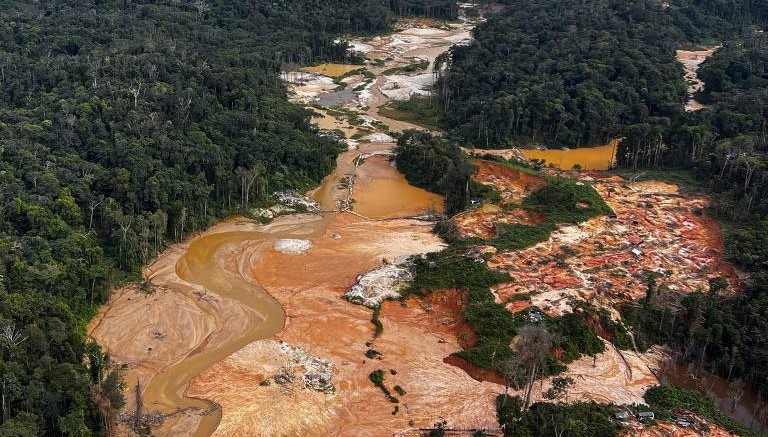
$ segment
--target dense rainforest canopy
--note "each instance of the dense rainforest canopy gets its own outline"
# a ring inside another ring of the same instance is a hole
[[[396,15],[426,14],[453,19],[458,9],[448,0],[200,0],[196,1],[66,0],[39,2],[0,0],[0,380],[0,436],[97,436],[102,426],[95,402],[106,416],[122,405],[117,374],[104,375],[104,358],[96,346],[86,344],[83,327],[115,281],[132,273],[162,250],[166,241],[185,237],[227,214],[246,211],[252,203],[264,202],[273,190],[304,189],[316,183],[333,168],[340,146],[333,140],[321,138],[309,124],[310,112],[288,103],[278,74],[283,66],[328,60],[351,61],[346,44],[333,42],[343,33],[373,33],[388,29]]]
[[[473,145],[496,148],[515,144],[540,143],[563,146],[604,143],[618,134],[623,126],[653,116],[678,117],[686,89],[680,65],[676,62],[673,47],[682,35],[672,26],[664,24],[671,21],[655,0],[633,1],[583,2],[551,0],[525,1],[511,1],[507,13],[490,19],[476,29],[474,43],[452,50],[449,70],[443,75],[439,87],[440,101],[444,109],[446,124],[453,127],[451,133]]]
[[[468,46],[454,48],[446,59],[448,69],[442,72],[437,91],[445,122],[453,135],[462,141],[479,147],[500,148],[515,145],[579,146],[601,144],[621,134],[626,127],[638,123],[676,121],[682,114],[686,91],[680,64],[675,60],[675,49],[685,43],[719,39],[739,33],[766,19],[768,8],[764,2],[746,1],[679,0],[663,8],[657,0],[621,1],[506,0],[507,12],[493,17],[474,31],[475,40]]]

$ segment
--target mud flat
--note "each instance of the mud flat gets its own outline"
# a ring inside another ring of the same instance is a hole
[[[460,349],[457,338],[447,329],[433,329],[437,322],[429,323],[429,315],[420,305],[410,302],[404,307],[398,302],[386,302],[380,312],[384,330],[379,338],[373,339],[370,309],[345,301],[343,295],[354,283],[357,276],[380,265],[382,257],[391,260],[405,254],[437,250],[443,245],[432,233],[428,224],[408,220],[368,221],[344,214],[332,222],[323,236],[313,239],[313,247],[304,256],[296,257],[267,250],[254,259],[250,267],[254,279],[284,305],[287,321],[285,329],[276,337],[290,344],[303,346],[314,355],[330,360],[335,364],[334,385],[336,391],[311,402],[307,409],[304,401],[293,402],[293,398],[307,391],[281,391],[272,386],[259,386],[267,373],[260,362],[247,359],[249,351],[243,350],[208,370],[192,383],[189,394],[224,401],[236,396],[241,402],[224,409],[220,430],[214,435],[387,435],[411,428],[411,420],[416,427],[431,426],[440,417],[450,418],[450,422],[472,427],[479,426],[496,427],[493,400],[501,388],[494,384],[478,382],[456,367],[443,363],[443,358]],[[385,372],[385,383],[393,393],[395,384],[407,391],[394,405],[368,379],[369,373],[380,369]],[[258,424],[261,415],[278,418],[282,431],[258,433],[262,429]],[[237,366],[237,377],[253,382],[247,393],[243,393],[239,385],[229,383],[229,369]],[[382,354],[375,358],[365,358],[368,348]],[[250,416],[244,411],[260,411]],[[392,415],[395,405],[399,411]]]
[[[243,218],[226,221],[185,242],[171,247],[143,272],[152,289],[149,294],[132,285],[117,291],[87,331],[123,369],[128,403],[122,417],[131,418],[140,397],[144,423],[151,422],[154,436],[380,435],[433,424],[443,416],[464,427],[496,427],[493,401],[500,390],[496,384],[478,382],[442,359],[461,348],[459,340],[436,321],[425,325],[427,311],[422,306],[385,302],[379,319],[386,325],[383,334],[375,339],[370,309],[342,299],[360,275],[404,256],[439,250],[443,244],[431,231],[432,223],[402,218],[442,210],[442,198],[412,186],[388,162],[394,145],[388,134],[414,126],[377,116],[377,106],[389,100],[378,87],[387,80],[380,76],[340,111],[320,110],[316,120],[322,127],[362,137],[337,159],[337,169],[311,194],[328,213],[283,216],[264,226]],[[464,22],[451,31],[402,31],[403,37],[385,37],[364,46],[368,51],[383,50],[389,54],[386,63],[369,69],[381,71],[413,62],[407,52],[423,48],[432,59],[451,45],[472,26]],[[325,65],[302,72],[285,73],[282,78],[291,84],[295,102],[312,103],[339,88],[330,77],[339,77],[361,66]],[[396,384],[405,391],[395,405],[367,377],[374,370],[386,371],[386,385],[391,392]],[[354,75],[343,80],[357,88],[366,81]],[[118,428],[118,435],[132,435],[127,419]],[[366,92],[372,102],[369,108],[362,105]]]
[[[216,429],[220,415],[220,408],[210,402],[185,396],[186,387],[197,374],[256,339],[269,337],[280,331],[284,323],[284,313],[278,302],[244,274],[239,263],[242,256],[259,247],[260,242],[283,238],[306,238],[322,232],[324,222],[321,216],[284,216],[266,227],[247,220],[232,220],[220,223],[189,242],[173,246],[143,272],[155,292],[145,294],[130,286],[118,291],[91,324],[88,332],[114,361],[127,367],[124,379],[129,386],[128,409],[135,409],[135,386],[140,383],[144,412],[167,416],[160,427],[154,430],[156,435],[209,435]],[[127,429],[117,430],[120,435],[130,434]]]

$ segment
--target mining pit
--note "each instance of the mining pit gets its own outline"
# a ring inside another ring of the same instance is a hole
[[[299,202],[312,203],[311,214],[296,214],[289,204],[255,214],[274,220],[265,225],[246,218],[231,218],[167,250],[142,272],[147,285],[130,284],[116,291],[87,329],[122,372],[127,403],[114,435],[136,435],[132,427],[140,399],[142,421],[157,436],[342,436],[411,434],[444,418],[455,428],[498,430],[493,400],[506,390],[497,373],[474,368],[451,355],[476,342],[475,334],[461,315],[468,301],[467,294],[453,289],[403,301],[383,301],[378,318],[384,329],[377,337],[368,298],[375,303],[392,291],[369,287],[358,302],[347,293],[369,275],[400,275],[394,267],[406,257],[442,249],[445,245],[432,231],[433,222],[420,216],[443,212],[441,197],[411,186],[389,162],[394,149],[392,134],[419,126],[381,116],[377,109],[393,100],[422,93],[430,83],[423,73],[382,74],[423,58],[433,67],[435,58],[455,44],[467,42],[474,22],[442,23],[403,20],[394,34],[350,41],[354,48],[366,52],[371,78],[355,74],[338,79],[362,66],[328,64],[283,74],[294,102],[313,107],[320,130],[340,132],[349,149],[339,156],[335,171]],[[595,218],[579,226],[561,227],[549,240],[519,252],[498,252],[490,247],[475,248],[490,255],[489,267],[507,270],[517,281],[494,288],[497,300],[516,312],[535,304],[552,316],[571,310],[572,299],[583,299],[607,308],[637,298],[644,288],[637,274],[645,268],[661,272],[665,287],[680,293],[700,292],[710,276],[725,275],[737,291],[738,278],[722,259],[722,243],[718,225],[701,213],[708,200],[678,192],[676,187],[660,183],[633,184],[616,178],[591,180],[617,216]],[[623,403],[640,402],[646,388],[657,383],[652,371],[660,366],[662,354],[654,350],[646,354],[618,351],[609,344],[604,353],[572,362],[565,374],[576,381],[567,399]],[[455,219],[460,234],[487,240],[494,238],[497,223],[536,225],[542,217],[530,211],[509,208],[546,183],[544,179],[499,164],[482,161],[476,179],[501,191],[503,202],[463,213]],[[535,152],[549,163],[567,170],[577,163],[584,169],[604,169],[612,164],[616,148],[611,144],[602,148]],[[317,108],[322,96],[340,90],[340,79],[347,95],[331,108]],[[371,382],[368,375],[381,369],[389,396]],[[534,388],[533,399],[541,399],[552,380],[544,378]],[[518,293],[530,293],[530,300],[511,300]],[[398,278],[392,278],[389,288],[402,286]],[[519,155],[520,151],[494,151],[498,154]]]

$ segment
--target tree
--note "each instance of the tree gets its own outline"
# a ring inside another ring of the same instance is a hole
[[[16,417],[12,418],[0,425],[0,437],[37,437],[40,431],[37,422],[37,416],[30,413],[22,412],[17,415]]]
[[[524,400],[524,408],[529,408],[533,386],[544,362],[549,355],[552,345],[552,337],[544,327],[528,325],[521,329],[515,343],[516,352],[520,357],[521,362],[525,364],[527,377]]]
[[[563,399],[567,404],[567,399],[568,389],[574,382],[573,378],[569,377],[557,377],[552,380],[552,385],[547,391],[544,396],[547,400],[554,400],[552,401]]]

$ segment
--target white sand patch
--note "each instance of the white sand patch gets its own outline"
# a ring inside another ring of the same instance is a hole
[[[407,35],[423,37],[444,38],[450,36],[450,32],[442,29],[432,28],[408,28],[398,33],[401,35]]]
[[[472,40],[471,33],[468,31],[452,34],[445,39],[454,43],[454,44],[461,45],[468,44]]]
[[[338,89],[338,85],[331,78],[313,73],[299,72],[284,72],[280,74],[282,80],[291,84],[290,90],[294,93],[290,100],[295,102],[306,103],[312,103],[318,95]]]
[[[358,277],[358,282],[348,290],[345,296],[351,302],[373,308],[381,304],[384,300],[391,299],[396,299],[400,297],[399,291],[407,285],[413,278],[411,271],[405,259],[399,259],[396,263],[383,265],[365,274]]]
[[[343,141],[346,143],[348,150],[355,150],[358,148],[359,144],[359,142],[355,140],[351,139],[344,139]]]
[[[426,39],[416,36],[406,35],[400,34],[396,34],[391,37],[391,42],[386,46],[393,48],[402,50],[406,50],[414,48],[421,48],[427,46]]]
[[[425,73],[412,76],[399,75],[385,76],[385,82],[380,88],[381,92],[387,97],[392,100],[402,101],[410,99],[414,95],[429,95],[431,92],[431,88],[434,84],[434,77],[432,73]]]
[[[552,240],[559,242],[559,243],[574,244],[581,242],[589,237],[589,233],[586,232],[577,225],[572,225],[568,226],[563,226],[552,234]]]
[[[358,92],[358,104],[362,107],[370,106],[369,104],[373,98],[373,95],[371,91],[371,87],[374,86],[375,82],[369,82],[365,87],[365,88]]]
[[[367,136],[362,139],[366,142],[377,143],[389,143],[396,142],[394,138],[387,134],[379,132]]]
[[[292,239],[281,239],[276,241],[273,246],[276,251],[287,254],[296,254],[296,255],[304,253],[312,247],[312,243],[308,240]]]
[[[374,50],[374,47],[368,44],[357,41],[349,41],[348,44],[350,45],[350,49],[351,51],[364,53],[366,54]]]

